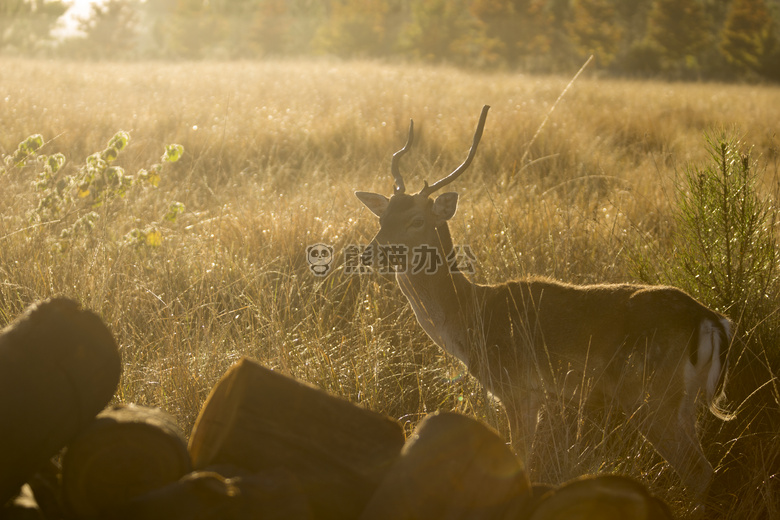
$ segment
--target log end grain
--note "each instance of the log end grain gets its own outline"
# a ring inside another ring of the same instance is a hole
[[[368,410],[316,388],[273,371],[245,358],[235,364],[215,386],[202,409],[191,436],[189,446],[195,468],[199,469],[218,464],[234,465],[255,473],[282,467],[296,474],[317,516],[331,512],[337,517],[356,517],[399,454],[405,439],[399,424],[385,416]]]
[[[433,413],[423,420],[405,446],[400,457],[374,495],[361,516],[363,520],[414,518],[498,518],[521,500],[531,499],[531,484],[520,462],[504,442],[494,431],[475,419],[456,413]]]

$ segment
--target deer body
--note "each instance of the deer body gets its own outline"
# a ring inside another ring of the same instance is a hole
[[[501,400],[510,421],[514,448],[523,459],[530,453],[541,406],[553,396],[572,397],[587,379],[590,399],[595,398],[605,406],[617,405],[676,471],[691,490],[700,495],[706,490],[713,473],[696,435],[696,401],[701,393],[715,415],[726,418],[718,407],[726,353],[731,333],[729,320],[676,288],[626,284],[576,286],[547,279],[532,279],[493,285],[474,284],[464,275],[441,264],[438,269],[396,273],[397,281],[424,330],[439,347],[462,361],[485,388]],[[402,244],[410,251],[419,246],[434,247],[440,259],[447,259],[453,248],[447,221],[456,213],[457,193],[445,193],[433,200],[429,194],[442,185],[441,181],[411,196],[398,189],[391,199],[374,193],[356,192],[359,199],[380,218],[380,229],[367,252],[385,245]],[[412,131],[406,147],[394,157],[393,170],[397,185],[404,186],[395,162],[412,142]],[[466,167],[476,148],[486,113],[484,110]],[[457,176],[465,168],[463,164],[453,175]]]

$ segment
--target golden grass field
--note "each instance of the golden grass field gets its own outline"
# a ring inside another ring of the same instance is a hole
[[[673,257],[675,185],[683,168],[706,161],[705,131],[732,130],[754,149],[768,190],[780,174],[780,87],[597,79],[585,71],[551,113],[551,108],[571,78],[464,72],[453,68],[323,61],[207,63],[73,63],[4,59],[0,61],[0,154],[11,154],[26,136],[40,132],[47,141],[42,153],[62,152],[68,158],[65,174],[75,172],[89,154],[102,150],[117,130],[129,131],[132,140],[117,161],[129,174],[158,161],[166,143],[183,144],[186,155],[165,173],[158,188],[134,186],[125,198],[100,207],[96,227],[59,253],[52,246],[64,222],[29,220],[39,198],[23,170],[0,173],[0,325],[9,322],[34,300],[56,295],[70,296],[103,316],[119,342],[125,368],[116,400],[159,406],[173,413],[188,432],[211,386],[243,354],[401,421],[409,432],[426,413],[442,408],[476,415],[506,435],[504,417],[457,361],[446,356],[426,337],[392,278],[343,274],[345,247],[369,242],[379,223],[352,195],[356,189],[391,193],[390,157],[405,141],[409,118],[414,118],[419,141],[401,163],[409,192],[448,173],[465,158],[482,104],[492,106],[475,164],[452,188],[460,193],[460,209],[450,225],[456,242],[469,245],[477,258],[475,280],[489,283],[538,274],[573,282],[637,281],[639,263],[651,266]],[[550,462],[533,469],[533,478],[558,483],[586,472],[620,472],[641,479],[685,517],[693,512],[673,472],[643,439],[607,419],[588,435],[546,420],[540,433]],[[779,512],[776,449],[750,479],[733,482],[733,501],[722,506],[723,518],[756,518]],[[304,248],[319,241],[335,247],[334,271],[323,279],[308,270]],[[136,246],[123,239],[131,229],[156,224],[163,235],[160,246]],[[719,476],[726,479],[724,446],[704,443]],[[177,200],[187,208],[175,223],[160,222],[168,205]],[[749,402],[741,411],[750,423]]]

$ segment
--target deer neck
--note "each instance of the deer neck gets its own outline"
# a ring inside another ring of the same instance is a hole
[[[473,293],[475,286],[461,273],[451,269],[448,261],[454,249],[450,233],[446,221],[437,227],[438,243],[433,245],[439,258],[435,269],[423,269],[397,273],[396,277],[401,290],[408,300],[419,323],[436,344],[468,365],[468,342],[467,337],[474,315],[469,309],[474,300]]]

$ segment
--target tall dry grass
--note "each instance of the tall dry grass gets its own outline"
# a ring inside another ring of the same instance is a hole
[[[243,354],[399,420],[410,430],[429,411],[449,408],[480,416],[507,434],[503,414],[456,362],[442,354],[422,332],[392,278],[344,275],[344,251],[347,245],[368,243],[378,224],[351,194],[356,189],[390,193],[389,156],[403,144],[409,118],[414,118],[420,140],[402,163],[410,191],[447,173],[463,160],[482,104],[492,105],[479,153],[468,174],[451,187],[461,193],[461,206],[451,226],[456,242],[470,245],[478,259],[474,280],[491,283],[535,273],[574,282],[635,280],[636,256],[672,255],[674,181],[682,165],[707,159],[701,135],[709,128],[734,128],[767,164],[766,183],[778,178],[780,91],[776,87],[619,81],[581,77],[551,115],[549,111],[570,78],[468,73],[454,69],[364,63],[314,62],[93,64],[89,63],[0,60],[0,153],[8,154],[28,135],[41,132],[47,140],[43,153],[64,152],[70,173],[120,129],[130,132],[133,140],[117,161],[131,173],[157,160],[165,143],[182,143],[186,156],[164,176],[158,189],[134,188],[125,199],[101,208],[97,226],[63,253],[51,250],[58,222],[29,223],[38,198],[27,175],[14,169],[4,176],[0,204],[0,324],[11,320],[32,301],[55,295],[71,296],[102,315],[118,338],[125,365],[117,400],[162,406],[189,430],[209,389],[229,365]],[[563,403],[551,408],[540,432],[550,462],[534,469],[536,477],[559,482],[584,472],[617,471],[642,479],[675,505],[682,516],[692,511],[673,473],[643,440],[607,413],[585,434],[555,419],[578,413]],[[122,240],[131,229],[158,221],[171,201],[182,202],[188,210],[176,223],[162,224],[163,241],[159,247],[134,246]],[[778,504],[771,462],[740,497],[760,496],[763,509],[731,507],[728,518],[744,518]],[[333,245],[337,256],[333,272],[326,278],[313,277],[306,264],[305,247],[318,241]],[[551,119],[531,146],[532,137],[547,114]],[[708,452],[714,463],[726,458],[715,447]]]

